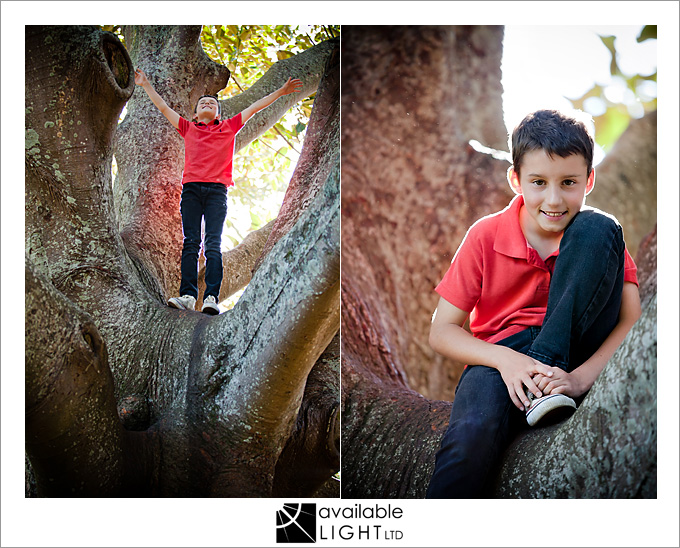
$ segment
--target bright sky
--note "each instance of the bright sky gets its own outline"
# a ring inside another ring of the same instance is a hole
[[[607,92],[609,100],[634,103],[635,99],[619,82],[613,81],[610,72],[611,55],[597,34],[616,36],[615,45],[618,55],[617,61],[621,70],[627,75],[639,74],[648,75],[656,72],[657,58],[656,39],[637,44],[636,40],[642,25],[618,26],[523,26],[509,25],[505,27],[504,53],[502,65],[503,103],[505,121],[509,131],[528,113],[543,108],[566,110],[571,109],[573,105],[564,97],[579,98],[596,83],[602,86],[611,85]],[[650,94],[656,95],[656,86],[650,86]],[[602,159],[601,151],[595,159],[596,163]],[[642,114],[640,106],[635,113]],[[599,106],[591,103],[588,108]]]

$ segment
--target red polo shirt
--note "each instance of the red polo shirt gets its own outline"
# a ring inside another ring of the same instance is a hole
[[[191,182],[208,182],[221,183],[227,186],[233,186],[232,169],[235,136],[243,126],[240,113],[232,118],[221,121],[216,120],[208,124],[190,122],[180,116],[178,131],[185,141],[185,162],[182,183]]]
[[[522,231],[519,219],[519,211],[524,202],[522,196],[518,194],[504,210],[481,219],[472,225],[456,253],[449,269],[436,289],[438,294],[459,309],[470,312],[470,329],[474,336],[488,342],[495,342],[531,326],[541,326],[546,312],[551,275],[558,252],[543,260],[528,243]],[[624,281],[637,284],[636,266],[626,249]]]

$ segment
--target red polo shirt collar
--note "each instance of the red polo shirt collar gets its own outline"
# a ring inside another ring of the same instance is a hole
[[[194,124],[198,126],[207,126],[209,125],[199,121],[193,121]],[[221,122],[217,119],[214,119],[212,123],[212,125],[217,125]]]
[[[520,209],[524,203],[522,195],[516,195],[502,213],[499,219],[501,221],[498,225],[496,235],[494,242],[494,251],[498,252],[510,257],[525,259],[527,258],[527,242],[520,225],[519,217]]]
[[[516,195],[511,202],[500,215],[496,235],[494,241],[494,251],[513,258],[524,259],[531,265],[542,269],[552,273],[554,266],[554,262],[559,253],[559,249],[544,259],[541,259],[538,253],[528,242],[522,230],[520,222],[520,211],[524,203],[523,195]]]

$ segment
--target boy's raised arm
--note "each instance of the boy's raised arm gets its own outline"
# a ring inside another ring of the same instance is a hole
[[[299,92],[302,87],[302,80],[289,78],[287,81],[282,87],[270,94],[257,101],[241,112],[242,120],[243,124],[256,113],[270,105],[280,97],[295,92]]]
[[[156,91],[148,80],[146,74],[140,69],[135,69],[135,83],[143,88],[153,103],[175,128],[177,129],[179,125],[179,114],[169,107]]]

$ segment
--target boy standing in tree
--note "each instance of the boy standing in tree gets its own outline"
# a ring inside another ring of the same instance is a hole
[[[200,96],[195,109],[193,121],[189,122],[168,106],[153,88],[143,71],[135,69],[135,83],[144,89],[153,103],[185,139],[185,159],[180,207],[184,237],[181,264],[181,275],[180,296],[169,299],[168,306],[180,309],[194,310],[198,292],[198,259],[201,241],[201,219],[205,221],[206,290],[201,312],[213,315],[219,314],[218,301],[223,274],[221,246],[221,238],[227,210],[227,187],[233,186],[232,169],[235,136],[251,116],[270,105],[281,96],[300,91],[303,83],[298,79],[289,79],[281,88],[254,103],[240,113],[227,120],[220,120],[220,106],[217,97],[209,95]]]
[[[508,171],[508,181],[516,196],[503,211],[480,219],[470,228],[437,290],[440,299],[431,324],[430,345],[440,354],[468,364],[456,389],[449,426],[444,436],[427,493],[427,498],[474,498],[486,496],[501,455],[523,423],[547,422],[570,415],[579,399],[585,395],[641,313],[635,265],[626,249],[621,227],[612,216],[585,205],[585,196],[594,188],[595,174],[592,164],[594,143],[584,124],[554,111],[538,111],[526,117],[512,134],[512,165]],[[469,315],[471,334],[462,328]]]

